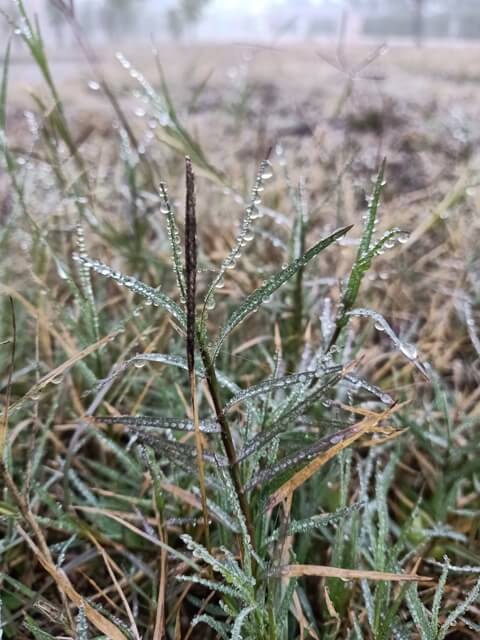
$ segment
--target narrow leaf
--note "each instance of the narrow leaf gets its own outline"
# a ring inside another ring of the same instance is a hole
[[[184,329],[186,326],[186,317],[184,312],[179,305],[172,300],[169,296],[133,278],[113,269],[102,262],[82,255],[74,254],[73,259],[84,264],[98,273],[114,280],[119,284],[126,287],[145,298],[148,304],[164,308],[170,315],[176,319]]]
[[[308,250],[302,257],[295,260],[247,297],[244,301],[232,314],[225,324],[221,331],[219,338],[215,347],[215,360],[225,339],[246,317],[256,310],[280,287],[292,277],[313,258],[337,240],[345,235],[351,229],[353,225],[339,229],[329,236],[321,240]]]
[[[365,418],[349,428],[350,434],[336,443],[298,472],[278,489],[275,493],[270,496],[266,509],[272,508],[290,495],[313,475],[327,462],[334,457],[341,451],[347,447],[367,433],[382,432],[391,432],[391,430],[379,426],[380,422],[391,415],[393,409],[389,409],[379,414],[373,414],[373,416]]]
[[[282,459],[273,465],[262,470],[258,473],[248,482],[244,488],[245,491],[249,491],[259,484],[263,484],[273,479],[278,475],[292,468],[305,463],[314,458],[321,452],[326,451],[333,446],[337,445],[343,441],[348,439],[358,432],[358,426],[354,425],[329,435],[321,439],[312,445],[299,450],[288,456]]]
[[[145,430],[153,434],[156,429],[171,429],[179,431],[194,432],[194,426],[193,421],[186,419],[182,419],[170,417],[141,416],[131,416],[121,415],[119,416],[99,416],[94,418],[95,421],[110,425],[119,424],[137,428],[145,428]],[[220,429],[216,421],[207,419],[199,421],[200,430],[205,433],[218,433]]]

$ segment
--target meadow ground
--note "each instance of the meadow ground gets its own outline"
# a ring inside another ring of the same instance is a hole
[[[2,629],[6,638],[79,637],[185,638],[210,634],[235,638],[476,638],[480,632],[479,486],[480,229],[479,144],[480,56],[477,48],[348,48],[343,52],[316,44],[272,47],[235,44],[227,46],[160,47],[157,62],[148,49],[123,51],[123,62],[102,51],[93,70],[76,51],[71,61],[51,59],[52,74],[62,107],[28,55],[18,50],[10,66],[5,122],[6,136],[0,173],[0,370],[4,493],[0,504]],[[138,284],[140,280],[172,297],[181,310],[183,272],[172,270],[170,253],[179,245],[158,182],[166,182],[184,239],[184,155],[191,156],[197,178],[198,302],[240,233],[237,254],[209,297],[205,344],[218,353],[216,389],[199,337],[197,393],[202,425],[196,423],[184,357],[188,319]],[[253,302],[258,309],[215,347],[215,334],[249,294],[329,233],[351,224],[354,228],[306,265],[297,266],[282,288]],[[378,215],[366,204],[384,157],[387,162]],[[307,477],[275,508],[271,500],[317,460],[318,471]],[[229,412],[233,445],[241,464],[230,457],[221,420]],[[243,213],[260,163],[268,156],[272,167],[264,166],[252,202]],[[431,580],[414,585],[395,581],[391,574],[417,574]],[[157,416],[148,426],[119,418],[123,414]],[[348,439],[360,423],[362,439]],[[191,535],[190,551],[180,535]],[[100,66],[109,86],[101,85]],[[367,254],[357,253],[367,239]],[[127,281],[116,270],[139,280]]]

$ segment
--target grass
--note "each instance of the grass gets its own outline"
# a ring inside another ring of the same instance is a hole
[[[117,119],[105,140],[95,130],[83,138],[57,83],[37,25],[19,3],[20,34],[45,83],[33,96],[27,133],[11,125],[7,49],[0,95],[1,152],[7,190],[2,210],[0,307],[1,435],[1,636],[7,638],[195,638],[201,636],[240,639],[346,638],[359,639],[476,637],[479,629],[478,469],[478,220],[475,159],[463,145],[456,162],[419,187],[408,165],[378,157],[368,165],[360,147],[387,136],[406,119],[394,100],[373,119],[354,91],[358,79],[350,73],[332,112],[333,130],[323,129],[325,184],[318,190],[314,159],[305,163],[305,150],[260,133],[249,122],[256,86],[253,79],[225,104],[227,147],[210,153],[193,127],[194,109],[209,92],[209,82],[196,83],[181,109],[158,64],[158,81],[150,80],[121,55],[120,65],[135,84],[136,119],[107,76],[93,67],[101,98]],[[404,136],[403,144],[423,144],[438,155],[435,121],[413,136]],[[239,158],[235,151],[254,130],[257,162]],[[353,142],[328,151],[339,125],[355,133]],[[419,205],[429,210],[418,220]]]

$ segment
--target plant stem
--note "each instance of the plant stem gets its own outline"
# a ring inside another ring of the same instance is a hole
[[[186,171],[185,237],[185,266],[186,300],[187,322],[186,349],[191,394],[191,398],[199,472],[199,477],[204,523],[204,533],[207,548],[210,552],[210,544],[207,501],[203,455],[203,446],[202,435],[200,431],[197,399],[196,394],[195,357],[196,313],[195,315],[197,260],[196,210],[195,179],[190,158],[186,157],[185,161]]]
[[[218,423],[220,424],[222,441],[229,463],[229,469],[231,478],[239,501],[240,507],[245,518],[247,528],[252,544],[255,549],[255,539],[250,506],[245,498],[241,482],[239,464],[237,461],[236,451],[231,431],[222,406],[219,384],[217,379],[215,367],[202,334],[198,331],[197,338],[200,352],[205,369],[207,383],[214,405]]]

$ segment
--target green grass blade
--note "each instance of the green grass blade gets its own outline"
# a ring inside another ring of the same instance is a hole
[[[327,450],[350,436],[353,431],[351,426],[322,438],[310,446],[303,448],[280,460],[271,466],[260,470],[254,477],[250,479],[243,490],[248,491],[260,484],[264,484],[272,480],[278,475],[298,466],[306,463],[314,458],[321,452]]]
[[[55,636],[52,635],[46,632],[36,625],[32,618],[26,616],[24,623],[25,628],[32,634],[35,640],[55,640]]]
[[[174,271],[176,277],[177,285],[182,300],[186,300],[186,291],[184,273],[184,267],[182,263],[182,258],[180,248],[180,238],[176,222],[175,215],[170,202],[166,185],[162,182],[159,187],[161,200],[160,212],[165,216],[167,228],[167,232]]]
[[[147,433],[154,433],[159,430],[166,429],[172,429],[177,431],[192,432],[194,431],[193,421],[186,419],[182,419],[170,417],[141,416],[130,416],[123,415],[119,416],[114,416],[96,417],[95,420],[105,424],[120,424],[140,429],[144,429]],[[218,433],[220,428],[214,420],[200,420],[200,430],[205,433]]]
[[[415,625],[421,636],[421,640],[434,640],[435,636],[431,632],[430,620],[427,610],[421,601],[418,594],[417,585],[412,585],[408,591],[407,590],[406,599],[407,605]]]
[[[478,580],[470,591],[465,599],[461,601],[449,615],[442,626],[438,635],[438,640],[443,640],[447,635],[450,628],[470,607],[480,596],[480,580]]]
[[[342,297],[342,302],[339,309],[339,313],[337,317],[335,330],[330,341],[330,346],[335,343],[342,329],[348,322],[346,315],[355,303],[364,276],[370,266],[372,258],[382,249],[383,245],[389,241],[386,237],[382,238],[381,245],[377,246],[371,252],[371,244],[376,225],[379,204],[385,183],[384,178],[386,161],[384,159],[378,173],[372,195],[368,199],[368,209],[357,255]]]
[[[370,248],[371,242],[375,228],[380,200],[383,189],[385,185],[384,178],[385,173],[386,159],[384,159],[380,167],[375,183],[373,191],[368,200],[368,208],[367,217],[365,223],[364,230],[357,255],[357,262],[366,256]]]
[[[255,605],[244,608],[238,615],[235,621],[232,631],[231,640],[242,640],[241,630],[248,616],[256,609]]]
[[[198,576],[177,576],[177,581],[189,582],[195,584],[199,584],[206,587],[211,590],[219,592],[236,599],[243,601],[245,601],[245,596],[240,589],[210,580],[202,578]]]
[[[308,263],[312,259],[337,240],[345,235],[351,229],[351,225],[337,230],[332,234],[318,242],[312,247],[300,258],[295,260],[247,297],[241,305],[234,311],[221,330],[219,338],[215,346],[215,355],[214,360],[218,355],[219,351],[226,337],[247,317],[256,310],[278,289]]]
[[[432,634],[435,634],[437,631],[439,623],[440,607],[446,584],[449,568],[448,558],[446,559],[446,563],[437,586],[432,606],[432,617],[431,624]]]
[[[173,301],[170,297],[134,278],[123,274],[113,269],[100,261],[92,259],[82,255],[74,254],[73,259],[100,274],[114,280],[119,284],[146,298],[148,304],[160,307],[166,310],[170,315],[176,319],[184,329],[186,326],[186,315],[179,305]]]
[[[228,411],[239,404],[253,397],[269,393],[273,390],[278,389],[287,389],[290,387],[307,383],[315,379],[318,375],[316,371],[306,371],[300,373],[279,377],[281,378],[270,378],[262,382],[257,385],[253,385],[242,391],[228,402],[224,407],[224,412]]]

